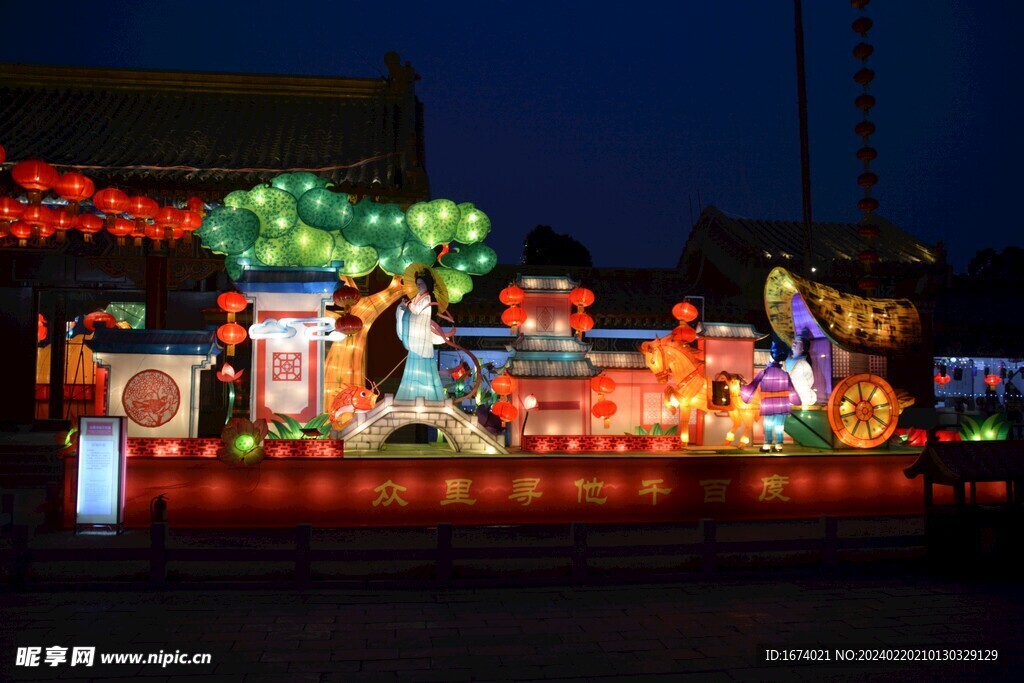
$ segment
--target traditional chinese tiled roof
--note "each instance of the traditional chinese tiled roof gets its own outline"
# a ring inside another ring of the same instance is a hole
[[[961,442],[939,442],[929,444],[913,464],[904,471],[909,479],[922,475],[937,483],[950,485],[961,482],[999,482],[1024,479],[1024,462],[1018,442],[1008,441],[965,441]]]
[[[184,189],[192,194],[222,196],[225,191],[253,186],[285,171],[310,170],[350,192],[426,198],[429,194],[423,162],[422,107],[411,88],[416,76],[410,67],[399,66],[396,54],[389,64],[389,78],[337,78],[100,69],[0,64],[0,139],[6,147],[9,162],[39,157],[65,171],[73,166],[94,179],[97,189],[110,184],[131,188]]]
[[[517,377],[579,379],[590,378],[600,373],[600,369],[595,367],[585,359],[568,361],[536,360],[526,360],[521,358],[511,357],[506,367],[510,375]]]
[[[737,339],[743,339],[758,340],[763,339],[766,335],[757,331],[752,325],[728,323],[704,323],[698,322],[696,328],[697,333],[706,338]]]
[[[519,278],[518,282],[520,287],[525,290],[532,291],[570,291],[580,284],[567,276],[558,277],[556,276],[534,276],[526,275]]]
[[[92,338],[84,342],[95,353],[155,354],[160,355],[216,355],[221,353],[216,341],[215,332],[211,331],[145,330],[121,329],[110,329],[101,326],[96,328]]]
[[[590,345],[574,337],[551,337],[528,335],[522,335],[511,345],[518,353],[529,352],[564,353],[584,354],[590,349]]]
[[[600,352],[592,351],[587,354],[587,358],[597,367],[603,369],[645,369],[646,365],[644,357],[642,353],[618,352]]]

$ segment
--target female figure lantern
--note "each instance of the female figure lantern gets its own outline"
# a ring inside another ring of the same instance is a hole
[[[814,376],[810,361],[809,353],[811,342],[810,332],[804,329],[794,340],[791,349],[791,354],[785,361],[784,366],[790,376],[798,394],[802,405],[814,405],[817,401],[817,393],[814,387]]]
[[[791,411],[791,406],[800,404],[801,400],[790,376],[781,363],[788,356],[788,348],[776,339],[772,344],[771,354],[773,362],[755,376],[752,382],[741,387],[741,398],[747,403],[759,387],[761,391],[761,412],[765,442],[760,451],[766,453],[771,452],[773,444],[776,452],[782,452],[785,418]]]
[[[395,398],[399,400],[413,400],[418,397],[433,401],[444,401],[445,395],[434,358],[434,345],[443,343],[444,339],[433,330],[432,307],[437,305],[434,277],[429,268],[423,267],[414,271],[416,294],[401,301],[396,311],[396,331],[404,346],[409,351],[399,389]]]

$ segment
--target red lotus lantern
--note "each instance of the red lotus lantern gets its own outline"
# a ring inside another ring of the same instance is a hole
[[[346,285],[342,285],[337,287],[333,295],[333,300],[336,306],[340,307],[343,312],[347,312],[349,308],[361,299],[362,295],[358,289],[354,287]]]
[[[994,387],[1001,383],[1002,380],[1000,376],[996,374],[989,374],[984,378],[984,382],[990,387]]]
[[[10,229],[10,235],[18,239],[18,244],[22,247],[27,246],[27,240],[32,237],[33,231],[32,227],[27,224],[20,221],[18,221],[11,224]]]
[[[117,217],[112,223],[107,226],[107,231],[112,235],[117,238],[118,244],[122,247],[125,243],[125,238],[133,233],[135,229],[135,225],[133,222],[123,218]]]
[[[594,293],[589,289],[582,287],[577,287],[570,292],[569,299],[570,303],[580,308],[589,306],[594,303],[595,298]]]
[[[611,394],[616,388],[616,382],[606,374],[603,373],[592,378],[590,384],[592,390],[602,396],[605,394]]]
[[[491,388],[498,396],[508,396],[516,389],[516,379],[504,372],[496,377],[491,382]]]
[[[617,411],[617,406],[613,401],[607,400],[601,400],[592,405],[592,415],[596,418],[603,420],[603,425],[606,429],[610,427],[610,419]]]
[[[351,337],[359,333],[363,327],[363,323],[362,319],[355,315],[347,314],[339,317],[335,322],[335,330],[349,337]]]
[[[511,328],[521,325],[526,321],[527,317],[525,310],[517,306],[513,306],[505,310],[502,314],[501,318],[503,323]]]
[[[68,211],[73,215],[77,212],[79,203],[91,197],[95,189],[93,181],[81,174],[70,172],[60,176],[53,190],[61,197],[68,201]]]
[[[247,308],[248,303],[244,295],[236,291],[230,291],[220,294],[217,300],[217,304],[222,310],[233,314],[243,311]]]
[[[14,181],[28,192],[30,203],[39,203],[43,193],[52,188],[59,180],[59,174],[51,165],[39,160],[27,160],[18,163],[11,169],[11,174]]]
[[[77,229],[83,233],[85,242],[91,242],[93,235],[101,231],[104,226],[104,220],[94,214],[88,213],[77,215]]]
[[[240,325],[234,322],[229,322],[220,326],[217,331],[217,338],[227,346],[226,356],[234,356],[234,346],[245,341],[247,337],[245,329]]]
[[[93,332],[98,325],[102,325],[110,329],[116,328],[117,324],[116,318],[111,314],[105,311],[96,311],[86,315],[83,320],[83,324],[89,332]]]
[[[129,208],[129,198],[127,194],[114,188],[106,188],[95,193],[92,198],[93,203],[96,208],[109,216],[123,213]]]
[[[582,338],[582,334],[592,329],[594,325],[594,320],[588,313],[575,313],[570,315],[570,326],[577,332],[579,337]]]
[[[522,289],[515,285],[510,285],[502,290],[499,295],[499,299],[503,305],[510,306],[516,306],[521,304],[525,300],[525,295]]]
[[[673,317],[682,322],[690,323],[698,317],[699,313],[698,309],[692,304],[689,302],[685,301],[676,304],[672,310]]]
[[[697,333],[693,328],[686,324],[682,324],[673,329],[673,339],[686,343],[692,343],[697,337]]]
[[[501,400],[491,406],[491,412],[500,419],[503,427],[509,422],[514,421],[518,415],[518,409],[508,401]]]

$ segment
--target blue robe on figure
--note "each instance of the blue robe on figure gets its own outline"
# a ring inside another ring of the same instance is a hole
[[[444,343],[443,338],[431,331],[431,299],[429,293],[421,293],[409,302],[408,306],[399,305],[396,311],[396,333],[402,341],[404,347],[409,351],[400,385],[395,398],[399,400],[414,400],[420,396],[429,401],[443,401],[446,397],[439,375],[434,355],[434,345]]]

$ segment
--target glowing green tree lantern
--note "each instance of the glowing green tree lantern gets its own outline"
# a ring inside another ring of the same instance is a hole
[[[260,264],[268,266],[282,267],[291,265],[291,258],[290,254],[291,248],[290,241],[285,238],[268,238],[260,237],[256,242],[254,248],[255,257],[259,260]]]
[[[405,216],[397,204],[379,204],[365,197],[354,206],[354,219],[343,231],[346,240],[357,246],[374,246],[380,250],[401,247],[410,235],[406,225]]]
[[[460,217],[459,207],[449,199],[437,199],[432,201],[417,203],[410,207],[406,216],[406,221],[413,234],[422,242],[431,248],[450,242],[454,240]]]
[[[274,178],[271,183],[274,188],[290,193],[297,201],[307,192],[314,189],[321,189],[327,187],[328,181],[312,173],[306,172],[295,172],[282,174]]]
[[[481,241],[491,232],[491,222],[488,216],[482,211],[476,208],[473,203],[466,202],[458,205],[460,212],[460,217],[457,227],[455,240],[464,244],[471,244]]]
[[[449,303],[453,304],[461,301],[464,295],[472,291],[473,287],[472,278],[465,273],[445,267],[435,268],[435,273],[444,281],[449,293]]]
[[[243,190],[237,190],[230,193],[225,197],[223,202],[225,206],[236,208],[249,208],[249,203],[248,192]]]
[[[261,236],[269,238],[275,238],[283,236],[296,226],[298,219],[296,208],[297,201],[290,193],[267,185],[260,185],[251,190],[248,194],[248,203],[247,208],[254,212],[259,218],[261,227]]]
[[[436,254],[433,249],[416,240],[409,240],[404,245],[402,249],[402,255],[407,264],[417,262],[425,263],[432,266],[436,259]]]
[[[352,221],[354,213],[347,194],[333,192],[329,189],[319,188],[314,188],[303,194],[297,204],[297,212],[300,219],[305,223],[315,228],[334,231],[342,229]]]
[[[446,266],[472,275],[484,275],[491,271],[497,264],[497,254],[488,245],[477,243],[454,248],[441,259],[441,263]]]
[[[378,264],[378,252],[373,246],[357,246],[348,242],[341,233],[333,233],[334,247],[331,261],[341,261],[343,265],[339,269],[339,274],[354,277],[361,277],[371,272]]]
[[[288,265],[297,265],[303,267],[318,267],[326,265],[331,261],[335,245],[332,234],[301,223],[284,238],[289,244],[289,255],[292,262]]]
[[[403,257],[403,247],[399,247],[379,250],[379,266],[383,271],[389,275],[402,275],[409,264],[413,261],[407,260]]]
[[[253,245],[260,233],[260,221],[256,214],[249,210],[229,207],[217,207],[208,213],[197,233],[205,245],[215,253],[238,255]]]

